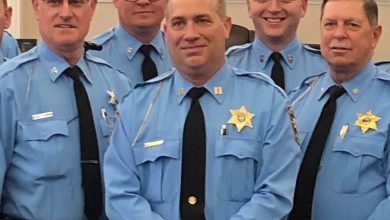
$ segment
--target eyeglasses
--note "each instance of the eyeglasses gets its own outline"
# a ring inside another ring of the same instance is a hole
[[[68,0],[68,4],[71,6],[76,8],[81,7],[90,0]],[[51,7],[58,7],[63,5],[64,0],[41,0]]]
[[[130,2],[136,2],[140,0],[125,0],[123,1]],[[160,0],[149,0],[149,2],[155,2]]]

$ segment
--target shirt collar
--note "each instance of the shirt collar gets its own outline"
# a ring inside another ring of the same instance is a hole
[[[122,48],[126,48],[127,53],[130,60],[133,59],[133,58],[139,49],[139,48],[144,44],[132,35],[125,31],[122,26],[119,25],[114,28],[115,34],[118,38]],[[161,60],[163,60],[164,53],[167,53],[164,51],[165,45],[165,37],[163,32],[159,31],[158,33],[150,43],[156,50],[158,53]]]
[[[344,88],[346,92],[351,98],[354,102],[357,102],[358,100],[367,89],[372,80],[374,79],[376,74],[377,70],[372,62],[369,62],[364,68],[351,79],[346,81],[341,84]],[[327,72],[324,76],[324,77],[320,84],[320,91],[317,98],[318,100],[322,98],[328,89],[335,84],[336,84],[332,78],[329,72]]]
[[[289,44],[280,51],[279,51],[282,55],[285,62],[290,69],[293,69],[297,62],[299,58],[302,51],[302,44],[298,41],[299,40],[295,37]],[[259,58],[261,68],[264,69],[266,65],[270,62],[271,58],[270,57],[273,52],[273,51],[268,48],[262,41],[257,38],[254,40],[253,47],[253,52],[254,56]]]
[[[66,62],[66,61],[50,48],[48,46],[45,42],[42,41],[38,46],[37,52],[39,57],[41,58],[40,60],[43,66],[45,71],[48,71],[48,74],[53,82],[57,80],[59,77],[64,71],[66,69],[71,66]],[[85,77],[89,83],[92,83],[92,77],[88,70],[84,57],[82,55],[77,64],[83,72]]]
[[[210,80],[207,81],[203,86],[208,92],[218,103],[222,103],[226,95],[226,91],[228,91],[231,86],[232,81],[227,79],[232,76],[233,72],[232,68],[229,68],[229,65],[225,63]],[[181,104],[186,95],[191,88],[195,86],[189,81],[182,76],[182,74],[175,70],[174,75],[174,80],[173,87],[176,92],[177,98],[178,103]]]

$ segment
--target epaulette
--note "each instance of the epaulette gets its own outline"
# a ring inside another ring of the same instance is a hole
[[[91,61],[96,63],[105,65],[111,68],[115,68],[112,65],[102,58],[101,58],[97,56],[92,55],[89,53],[85,53],[85,58]]]
[[[390,82],[390,76],[389,72],[386,72],[386,71],[379,68],[378,67],[378,71],[377,78],[381,80],[388,81]]]
[[[241,69],[238,69],[234,67],[232,68],[236,71],[234,71],[234,74],[238,76],[244,76],[259,80],[273,86],[278,89],[279,92],[284,96],[286,96],[286,94],[284,90],[277,86],[271,78],[271,77],[266,74],[261,72],[257,72],[245,71]]]
[[[4,34],[9,36],[9,37],[13,38],[12,34],[5,30],[3,32],[3,36]]]
[[[293,90],[289,92],[289,95],[291,102],[291,106],[293,107],[301,100],[305,97],[305,96],[312,88],[318,81],[320,79],[321,75],[325,74],[327,72],[323,72],[323,73],[312,76],[309,77],[304,80],[303,81],[300,86]],[[297,94],[297,96],[291,95],[290,94]],[[298,93],[297,93],[298,91],[303,91]]]
[[[33,60],[37,59],[38,57],[36,50],[37,50],[36,47],[14,58],[7,60],[7,62],[6,62],[1,65],[0,72],[0,78],[11,71],[15,70],[15,69],[24,64]]]
[[[134,87],[135,88],[141,87],[152,84],[155,84],[165,80],[166,79],[172,76],[175,70],[173,67],[172,70],[170,70],[159,75],[145,82],[141,82],[136,84]]]
[[[100,51],[102,50],[102,46],[98,44],[92,42],[86,41],[84,43],[84,47],[85,51],[92,50]]]
[[[376,62],[375,65],[378,66],[383,65],[390,64],[390,61],[378,61],[380,62]]]
[[[252,43],[247,43],[240,45],[236,45],[230,47],[230,49],[229,47],[225,53],[227,56],[232,53],[240,52],[249,48],[252,46]]]
[[[105,32],[92,38],[91,41],[91,42],[95,43],[99,45],[102,45],[112,38],[114,35],[114,28],[116,27],[112,27]]]
[[[321,54],[321,53],[320,49],[315,48],[307,44],[303,44],[303,48],[308,51],[316,54]]]

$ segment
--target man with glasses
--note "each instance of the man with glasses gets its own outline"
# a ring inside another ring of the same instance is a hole
[[[0,164],[5,170],[0,170],[0,186],[2,190],[0,206],[0,219],[78,220],[88,220],[106,219],[103,204],[103,184],[101,170],[103,156],[108,145],[108,140],[117,115],[116,106],[130,90],[131,86],[127,78],[102,60],[85,53],[84,39],[89,29],[90,23],[96,8],[97,0],[32,0],[33,8],[38,21],[42,42],[35,48],[3,64],[0,68]]]
[[[106,32],[92,39],[93,42],[103,46],[102,51],[90,51],[95,55],[100,57],[106,60],[113,66],[127,75],[134,86],[137,83],[146,81],[170,69],[172,65],[168,52],[165,45],[164,33],[160,29],[165,10],[167,0],[112,0],[118,12],[119,18],[119,24]]]

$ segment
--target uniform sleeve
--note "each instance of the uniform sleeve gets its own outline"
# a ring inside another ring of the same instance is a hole
[[[106,212],[109,219],[121,220],[130,219],[149,219],[158,220],[163,218],[153,211],[147,200],[140,195],[140,183],[131,148],[131,142],[128,137],[124,128],[122,119],[119,119],[117,123],[112,136],[110,145],[105,155],[104,164],[105,191],[106,195]]]
[[[14,97],[12,92],[6,89],[4,83],[0,81],[0,187],[1,189],[4,183],[5,174],[7,167],[10,162],[15,143],[16,129],[16,113],[15,102]]]
[[[386,162],[384,165],[385,169],[384,170],[384,175],[386,179],[386,194],[385,199],[378,204],[373,213],[369,216],[368,220],[381,220],[388,219],[390,215],[390,141],[388,140],[387,139],[386,150]]]
[[[273,104],[270,110],[267,133],[263,135],[264,139],[262,147],[263,155],[263,161],[261,170],[256,179],[254,193],[249,202],[246,203],[231,219],[237,220],[248,219],[259,219],[276,220],[285,219],[292,208],[294,191],[296,182],[296,178],[298,173],[301,159],[300,154],[300,148],[294,139],[294,135],[290,120],[287,111],[287,103],[276,91],[276,95],[273,99]],[[265,120],[261,123],[267,123]]]

